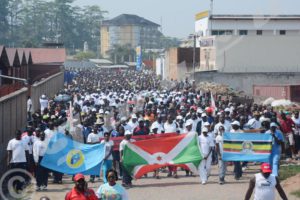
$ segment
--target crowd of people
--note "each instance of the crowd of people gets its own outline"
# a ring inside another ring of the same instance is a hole
[[[221,96],[197,89],[194,82],[187,80],[176,83],[173,88],[163,88],[160,80],[151,71],[119,70],[102,70],[98,69],[74,70],[70,69],[75,75],[73,80],[59,93],[71,97],[71,102],[56,101],[43,94],[40,99],[40,108],[33,113],[31,99],[28,97],[28,125],[25,131],[18,130],[14,139],[10,140],[7,147],[8,155],[8,165],[12,168],[21,168],[30,171],[37,179],[37,191],[47,189],[49,170],[39,165],[46,151],[49,140],[58,132],[62,133],[83,143],[89,144],[104,143],[106,147],[106,154],[102,168],[103,184],[96,193],[92,192],[88,193],[99,198],[105,194],[120,194],[124,200],[128,198],[126,192],[122,189],[132,187],[131,177],[122,166],[123,149],[126,143],[135,141],[130,138],[135,135],[142,135],[172,133],[182,134],[192,132],[196,132],[199,136],[199,143],[204,158],[201,162],[199,171],[201,184],[206,184],[210,175],[211,165],[219,165],[219,184],[225,184],[226,167],[229,163],[222,161],[222,155],[223,133],[228,132],[238,133],[249,132],[259,132],[263,134],[271,134],[273,139],[272,154],[269,162],[274,176],[278,176],[279,161],[283,153],[291,159],[299,159],[300,147],[300,121],[299,112],[276,111],[270,106],[232,102],[230,98],[221,98]],[[77,186],[66,196],[66,200],[80,191],[88,191],[85,179],[82,175],[77,175],[72,177]],[[233,162],[235,179],[239,180],[248,166],[248,162]],[[178,178],[177,166],[170,166],[166,169],[169,177]],[[63,175],[59,172],[52,171],[53,183],[61,184]],[[113,149],[112,137],[124,137],[118,150]],[[78,120],[75,126],[76,131],[71,131],[68,119],[71,115]],[[161,170],[156,170],[153,176],[159,180]],[[115,185],[118,178],[122,179],[122,185]],[[89,181],[94,182],[97,176],[91,176]],[[186,169],[186,176],[194,175]],[[17,189],[23,189],[20,184]]]

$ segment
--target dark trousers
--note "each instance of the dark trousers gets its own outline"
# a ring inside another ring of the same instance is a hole
[[[236,179],[240,179],[238,178],[242,177],[242,169],[241,162],[239,161],[235,161],[234,163],[233,161],[234,167],[234,174]]]
[[[41,161],[43,157],[42,158],[40,155],[39,160],[36,170],[36,179],[37,185],[38,187],[45,186],[47,187],[48,183],[48,169],[44,167],[41,165],[40,164]]]
[[[26,173],[19,171],[21,172],[16,171],[16,172],[10,174],[10,178],[8,179],[12,179],[13,177],[17,177],[19,176],[25,179],[23,180],[25,181],[15,180],[13,183],[13,187],[14,187],[18,190],[23,190],[25,185],[31,181],[29,176],[25,174]],[[10,163],[10,169],[19,169],[28,171],[27,170],[27,163]]]
[[[131,176],[124,167],[122,163],[121,162],[123,174],[123,183],[128,185],[129,184],[133,183],[132,182],[132,177]]]
[[[55,183],[61,183],[62,181],[63,173],[57,172],[58,171],[53,171],[54,180],[52,181]]]
[[[35,170],[36,172],[34,158],[33,159],[33,154],[29,154],[29,159],[27,167],[28,167],[28,171],[32,174],[34,174]]]

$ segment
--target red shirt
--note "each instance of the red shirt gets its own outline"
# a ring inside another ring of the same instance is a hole
[[[282,119],[280,122],[281,127],[282,131],[284,134],[291,133],[293,131],[292,128],[293,124],[294,126],[294,121],[293,123],[292,119],[288,118],[285,120]]]
[[[85,193],[79,192],[79,191],[75,189],[75,186],[71,191],[66,194],[65,199],[66,200],[98,200],[98,199],[95,193],[92,189],[87,189],[87,191],[83,192]]]

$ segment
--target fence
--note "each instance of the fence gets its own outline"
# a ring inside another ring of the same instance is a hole
[[[1,98],[0,99],[0,162],[1,160],[0,169],[0,174],[3,172],[6,164],[6,148],[9,140],[13,138],[16,130],[24,128],[26,125],[27,103],[27,94],[28,90],[27,88],[23,88]]]
[[[33,105],[33,109],[35,110],[39,109],[39,99],[43,93],[44,94],[48,96],[46,97],[53,97],[57,92],[63,88],[64,82],[64,73],[62,72],[60,72],[45,79],[31,86],[31,97]]]

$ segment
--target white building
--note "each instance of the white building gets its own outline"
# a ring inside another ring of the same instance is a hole
[[[236,15],[223,15],[215,14],[211,15],[209,11],[207,11],[196,14],[195,23],[195,31],[199,36],[222,35],[233,35],[237,36],[241,35],[258,36],[272,36],[276,35],[281,36],[285,35],[290,36],[300,36],[300,15]]]

